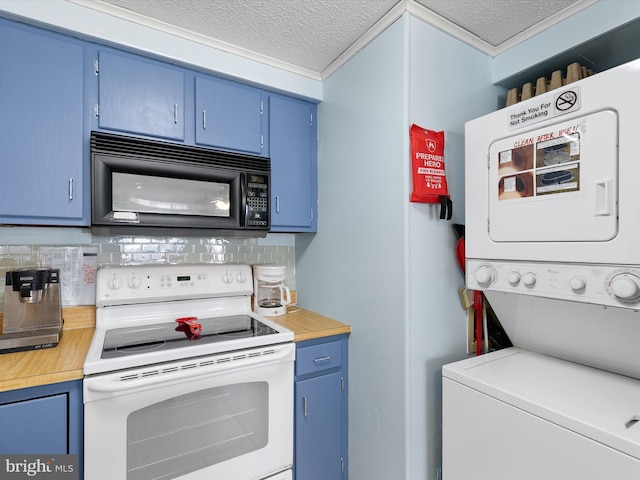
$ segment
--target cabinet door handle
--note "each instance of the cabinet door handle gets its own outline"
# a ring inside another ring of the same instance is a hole
[[[303,413],[304,417],[307,417],[308,409],[307,411],[307,406],[308,402],[307,397],[303,397]]]
[[[206,129],[207,128],[206,121],[206,110],[203,110],[203,129]]]
[[[72,201],[73,199],[73,178],[69,178],[69,200]]]
[[[280,214],[280,203],[279,196],[276,196],[276,213]]]
[[[328,362],[332,359],[331,358],[330,356],[324,356],[326,357],[321,357],[313,359],[314,363],[314,364],[318,365],[319,363]]]
[[[178,122],[178,104],[174,104],[174,123],[177,124]]]

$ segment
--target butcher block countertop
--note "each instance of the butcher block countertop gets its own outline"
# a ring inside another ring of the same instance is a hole
[[[292,306],[287,309],[288,314],[277,317],[267,317],[282,326],[294,332],[294,341],[297,342],[340,334],[350,333],[351,327],[346,324],[300,308],[296,306]]]
[[[82,368],[95,328],[95,306],[81,306],[63,308],[62,313],[64,321],[62,338],[57,347],[46,349],[0,354],[0,392],[79,379],[83,378]],[[283,316],[269,318],[294,332],[296,342],[351,332],[350,326],[332,319],[292,306],[287,314]],[[0,313],[0,328],[2,323],[2,317]]]
[[[83,378],[82,368],[95,329],[95,307],[91,306],[63,308],[62,315],[64,322],[61,340],[56,347],[39,350],[0,354],[0,392],[10,390],[80,379]]]

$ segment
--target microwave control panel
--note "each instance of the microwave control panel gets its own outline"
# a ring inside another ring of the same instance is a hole
[[[248,174],[246,185],[246,205],[245,226],[248,228],[260,228],[262,229],[270,227],[269,216],[269,184],[267,175]]]

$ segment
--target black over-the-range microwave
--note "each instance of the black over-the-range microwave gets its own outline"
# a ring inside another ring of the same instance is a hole
[[[92,232],[99,235],[135,235],[208,236],[257,237],[265,236],[270,228],[270,159],[266,158],[121,135],[91,132]]]

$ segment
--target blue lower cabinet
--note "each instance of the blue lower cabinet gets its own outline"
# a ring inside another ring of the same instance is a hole
[[[73,381],[9,391],[0,393],[0,455],[78,455],[78,478],[82,478],[83,422],[82,380]]]
[[[348,350],[348,335],[340,335],[297,343],[295,395],[295,439],[294,472],[296,480],[343,480],[348,478],[347,464]]]

